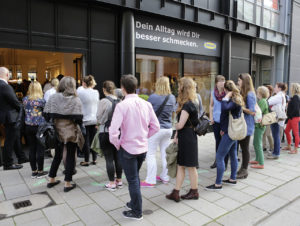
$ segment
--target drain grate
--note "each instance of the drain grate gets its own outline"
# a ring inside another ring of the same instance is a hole
[[[13,204],[14,208],[17,209],[24,208],[25,207],[32,206],[32,204],[30,200],[24,200],[26,201],[22,201],[14,203]]]

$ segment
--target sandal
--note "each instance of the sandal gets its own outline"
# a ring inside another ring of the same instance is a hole
[[[291,147],[285,146],[287,147],[282,148],[282,150],[291,151]]]
[[[293,151],[289,151],[288,154],[297,154],[299,152],[296,150],[291,150]]]
[[[89,163],[87,162],[80,162],[80,166],[84,166],[87,167],[89,166]]]

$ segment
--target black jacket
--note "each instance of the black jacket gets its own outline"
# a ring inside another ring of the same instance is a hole
[[[288,119],[291,119],[295,117],[300,117],[300,99],[299,95],[294,95],[291,99],[289,103],[288,102],[288,106],[287,113]]]
[[[0,124],[13,123],[17,122],[20,110],[21,110],[21,106],[12,87],[4,82],[3,80],[0,80]]]

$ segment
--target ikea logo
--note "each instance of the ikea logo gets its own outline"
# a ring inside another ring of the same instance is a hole
[[[212,42],[205,42],[204,45],[205,48],[208,49],[215,50],[216,48],[216,44]]]

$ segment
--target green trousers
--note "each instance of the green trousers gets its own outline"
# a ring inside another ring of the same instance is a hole
[[[260,128],[256,127],[254,133],[254,138],[253,143],[256,155],[256,157],[255,161],[258,161],[259,163],[259,165],[264,165],[264,161],[263,146],[262,142],[263,136],[264,133],[266,128],[264,127]]]

